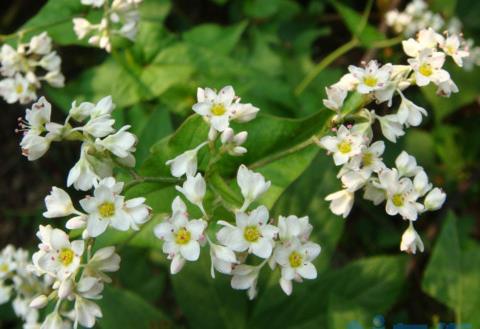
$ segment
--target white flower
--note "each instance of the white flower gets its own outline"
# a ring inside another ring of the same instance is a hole
[[[412,221],[409,221],[409,226],[405,232],[403,233],[401,242],[400,246],[400,250],[408,253],[415,254],[417,249],[421,252],[425,251],[424,250],[424,246],[423,242],[418,234],[415,229]]]
[[[404,135],[405,133],[402,125],[399,121],[398,116],[393,114],[383,116],[375,115],[380,123],[382,133],[385,138],[394,143],[396,142],[397,138]]]
[[[260,173],[256,173],[250,170],[243,164],[239,168],[237,174],[237,184],[239,185],[242,194],[244,198],[244,203],[242,206],[240,211],[245,211],[252,202],[256,200],[264,193],[268,190],[271,185],[271,181],[265,181],[265,179]]]
[[[364,190],[364,196],[363,194],[364,199],[368,200],[373,202],[374,205],[378,205],[383,202],[386,198],[385,192],[382,188],[378,188],[375,184],[371,183],[367,183]]]
[[[193,105],[192,109],[199,114],[210,124],[212,129],[216,131],[221,132],[228,128],[231,120],[235,120],[241,122],[251,121],[256,115],[259,109],[250,104],[243,104],[239,103],[240,98],[236,97],[232,86],[226,86],[219,91],[218,94],[213,90],[209,88],[204,89],[200,88],[197,89],[197,103]]]
[[[69,111],[69,115],[75,120],[79,122],[81,122],[87,118],[88,117],[89,117],[92,111],[95,107],[95,103],[85,102],[80,103],[77,107],[76,101],[73,101],[71,105],[71,109]]]
[[[197,171],[197,154],[200,149],[208,143],[206,142],[200,144],[196,147],[194,149],[188,150],[173,159],[167,161],[165,164],[171,166],[171,174],[176,177],[180,177],[184,175],[191,176],[195,175]]]
[[[75,323],[79,323],[82,327],[91,328],[95,325],[96,318],[102,318],[102,313],[100,307],[96,303],[85,298],[83,298],[77,295],[75,299],[74,309],[75,319]]]
[[[60,72],[61,60],[61,58],[57,55],[58,54],[54,51],[41,58],[38,64],[43,68],[48,71],[53,72]]]
[[[327,96],[327,97],[328,98],[323,100],[323,104],[328,108],[336,112],[339,112],[343,106],[343,104],[347,95],[347,90],[339,88],[340,87],[330,86],[332,87],[327,87],[325,88]]]
[[[46,273],[61,280],[65,280],[74,274],[79,267],[82,255],[84,251],[84,240],[77,240],[70,242],[67,234],[59,229],[49,229],[47,235],[48,236],[42,236],[42,244],[48,243],[48,250],[40,250],[38,253],[37,266]]]
[[[421,87],[428,85],[431,81],[437,85],[450,79],[450,75],[447,71],[442,69],[443,65],[445,61],[445,54],[442,52],[435,52],[428,48],[421,51],[418,58],[411,58],[407,60],[410,65],[415,72],[415,76],[416,84]]]
[[[79,190],[86,191],[92,188],[92,186],[98,182],[100,178],[97,174],[93,165],[89,160],[90,158],[87,154],[88,148],[85,147],[85,144],[83,144],[80,153],[80,158],[78,162],[73,166],[69,172],[67,179],[67,186],[69,187],[73,185],[75,189]]]
[[[130,127],[129,125],[125,125],[114,134],[109,135],[103,139],[97,138],[95,142],[95,146],[100,146],[100,149],[106,149],[112,153],[116,156],[120,158],[125,158],[132,155],[130,154],[135,151],[135,145],[137,142],[137,138],[134,134],[127,131]]]
[[[84,18],[74,18],[73,21],[74,27],[74,31],[75,33],[79,39],[83,39],[86,35],[92,31],[93,27],[92,25],[89,21]]]
[[[93,196],[88,196],[80,201],[80,205],[88,214],[86,231],[89,237],[96,237],[103,233],[107,228],[109,226],[121,231],[125,231],[129,229],[130,223],[128,216],[124,210],[124,197],[118,194],[121,187],[119,189],[119,184],[123,187],[123,183],[116,183],[112,177],[101,180],[94,190]]]
[[[257,294],[257,290],[256,288],[257,284],[258,276],[263,264],[258,266],[254,266],[243,264],[241,264],[234,267],[232,273],[231,288],[239,290],[248,290],[247,293],[250,300],[254,299]]]
[[[84,275],[98,278],[108,283],[112,280],[103,272],[116,272],[120,267],[120,263],[121,259],[119,255],[115,253],[115,247],[105,247],[96,251],[94,255],[90,259],[86,265]]]
[[[104,5],[105,0],[81,0],[81,3],[84,5],[95,7],[100,7]]]
[[[348,216],[353,206],[354,200],[354,193],[346,189],[327,195],[325,198],[326,201],[330,201],[330,205],[329,207],[332,212],[337,215],[341,215],[344,219]]]
[[[190,261],[194,261],[198,260],[200,253],[200,243],[204,238],[204,234],[207,224],[204,220],[200,219],[189,220],[186,211],[186,206],[178,196],[172,203],[172,216],[166,221],[161,223],[155,227],[154,232],[158,238],[164,240],[163,248],[163,252],[168,254],[169,259],[172,259],[171,268],[171,273],[174,274],[179,272],[183,266],[185,260]]]
[[[36,309],[40,309],[45,307],[48,303],[48,297],[44,295],[40,295],[36,297],[30,302],[29,306]]]
[[[415,104],[404,96],[403,93],[399,92],[402,99],[400,106],[398,110],[397,115],[399,123],[404,124],[408,126],[419,126],[422,121],[422,115],[426,116],[428,115],[427,111],[423,108]]]
[[[445,53],[446,54],[452,57],[454,61],[458,66],[462,67],[463,65],[463,58],[469,57],[470,53],[464,49],[460,49],[461,41],[460,37],[456,35],[449,35],[445,40],[440,46]]]
[[[458,93],[459,91],[458,87],[452,80],[448,80],[438,84],[437,94],[444,97],[450,97],[451,93]]]
[[[216,244],[212,242],[207,238],[210,246],[211,268],[211,274],[212,278],[215,278],[215,269],[221,273],[226,274],[231,274],[234,264],[237,264],[238,262],[234,252],[230,249],[224,246]]]
[[[18,73],[12,78],[8,78],[0,81],[0,95],[4,98],[7,103],[12,104],[18,102],[25,104],[29,103],[37,98],[35,91],[35,88],[30,88],[31,85],[28,80],[19,73]]]
[[[423,169],[422,169],[418,171],[418,172],[415,176],[413,182],[415,190],[416,190],[420,197],[423,197],[426,193],[432,189],[432,185],[429,181],[427,175]]]
[[[421,167],[417,166],[417,162],[414,156],[409,155],[406,151],[402,151],[396,159],[395,162],[396,167],[400,176],[404,176],[411,177],[415,176],[421,169]]]
[[[47,316],[41,326],[40,329],[65,329],[65,325],[64,322],[59,314],[55,311],[54,311]]]
[[[143,224],[149,220],[151,216],[152,210],[149,206],[145,204],[146,199],[142,197],[138,197],[125,201],[123,209],[129,218],[130,228],[134,230],[140,230],[139,225]]]
[[[71,200],[70,196],[64,190],[57,187],[52,187],[52,191],[50,193],[45,199],[45,204],[47,208],[47,211],[43,213],[43,216],[47,218],[65,217],[70,215],[76,213],[76,211]]]
[[[223,149],[233,156],[238,156],[243,154],[247,152],[247,148],[240,146],[247,140],[248,134],[245,130],[235,135],[233,129],[229,127],[224,130],[221,135],[221,142],[223,145]]]
[[[42,78],[46,81],[52,86],[57,88],[61,88],[64,87],[65,82],[65,78],[61,72],[59,71],[51,71],[53,72],[49,72]]]
[[[379,182],[378,187],[383,188],[386,192],[387,197],[386,210],[387,214],[393,216],[399,214],[405,219],[413,221],[417,219],[418,213],[423,210],[423,205],[415,201],[418,199],[418,193],[414,190],[412,181],[408,178],[404,177],[400,179],[397,171],[395,170],[386,169],[379,174]]]
[[[51,39],[46,32],[41,33],[41,34],[34,36],[30,39],[29,46],[29,52],[31,52],[40,55],[45,55],[51,52]]]
[[[3,282],[1,280],[0,282],[0,305],[7,303],[10,299],[12,294],[12,287],[10,286],[5,286]]]
[[[49,138],[33,134],[25,134],[20,144],[22,151],[22,155],[26,156],[30,162],[38,159],[44,155],[48,150],[52,141]]]
[[[352,157],[356,155],[360,154],[363,143],[363,139],[361,135],[356,134],[350,131],[349,129],[342,125],[339,128],[337,132],[337,136],[326,136],[321,139],[319,143],[321,146],[330,152],[332,152],[335,165],[341,165],[345,163]]]
[[[303,217],[299,217],[292,215],[286,216],[288,217],[279,216],[278,225],[279,232],[279,236],[280,240],[284,241],[294,239],[298,239],[303,242],[307,241],[309,237],[313,227],[309,222],[308,216]]]
[[[20,71],[21,67],[22,58],[22,54],[18,53],[14,48],[7,44],[3,44],[0,50],[0,59],[1,63],[0,72],[5,76],[10,77],[14,76],[16,72]]]
[[[392,64],[386,64],[380,68],[377,61],[371,60],[365,67],[365,69],[351,65],[348,68],[350,72],[357,80],[357,90],[359,93],[366,94],[379,89],[383,89],[386,85],[390,77],[392,69]]]
[[[279,245],[275,250],[274,256],[276,261],[281,267],[281,275],[280,284],[283,291],[288,295],[290,295],[292,291],[292,280],[301,281],[302,278],[309,279],[315,279],[317,276],[317,272],[315,266],[310,262],[313,260],[320,254],[321,249],[319,245],[311,242],[308,242],[302,245],[298,240],[294,240],[287,244]]]
[[[115,130],[113,127],[115,120],[108,115],[104,115],[96,117],[92,117],[82,128],[83,131],[95,137],[101,138],[106,136],[114,132]]]
[[[206,185],[205,181],[200,173],[196,173],[198,174],[194,176],[187,175],[182,187],[176,185],[176,189],[180,192],[193,204],[200,208],[200,209],[205,216],[206,213],[203,207],[203,199],[205,195],[206,191]]]
[[[383,141],[376,141],[368,147],[364,146],[361,153],[350,160],[350,162],[344,165],[337,176],[341,178],[343,184],[349,191],[353,192],[363,187],[371,176],[373,172],[377,173],[384,169],[385,165],[382,160],[381,156],[385,149],[385,145]]]
[[[239,252],[247,251],[265,259],[271,256],[274,244],[274,239],[278,232],[278,228],[272,225],[268,224],[269,214],[266,207],[260,206],[248,214],[241,212],[236,212],[236,226],[224,221],[217,222],[225,227],[218,231],[217,236],[218,241],[234,251]]]
[[[429,211],[433,211],[437,210],[441,208],[446,199],[446,194],[439,188],[433,188],[427,195],[424,202],[425,208],[425,209]]]
[[[417,57],[425,50],[430,51],[436,49],[437,45],[442,42],[443,38],[440,34],[436,33],[432,28],[421,30],[418,34],[417,40],[411,38],[402,42],[403,49],[406,54],[411,57]]]

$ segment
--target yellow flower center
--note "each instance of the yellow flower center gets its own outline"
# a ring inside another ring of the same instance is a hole
[[[397,207],[399,207],[403,206],[404,202],[404,196],[401,194],[398,193],[393,195],[392,200],[393,204]]]
[[[9,271],[9,267],[8,264],[4,263],[0,265],[0,272],[4,272],[5,273]]]
[[[372,165],[373,161],[373,154],[371,152],[367,152],[363,154],[362,159],[363,166],[367,167],[368,166]]]
[[[376,77],[370,75],[366,75],[363,80],[364,84],[368,86],[369,87],[374,87],[376,86],[378,81]]]
[[[220,116],[224,114],[226,111],[226,109],[224,105],[222,104],[214,104],[211,109],[212,114],[216,116]]]
[[[107,218],[112,217],[115,213],[115,206],[113,203],[109,202],[105,202],[98,206],[98,210],[102,218]]]
[[[188,243],[191,239],[191,233],[187,230],[188,229],[182,228],[178,230],[176,234],[175,240],[177,244],[184,245]]]
[[[289,261],[290,265],[292,268],[296,268],[302,265],[303,259],[302,255],[298,252],[297,251],[293,251],[290,255],[289,257]]]
[[[18,84],[17,86],[16,84],[16,89],[15,89],[17,94],[19,94],[23,93],[24,89],[23,85],[22,84]]]
[[[422,63],[419,68],[419,72],[423,75],[429,77],[433,72],[431,65],[427,63]]]
[[[338,149],[341,153],[346,154],[350,152],[352,148],[351,147],[351,143],[349,141],[345,140],[344,140],[337,145]]]
[[[67,266],[71,264],[73,260],[74,256],[74,252],[69,248],[65,248],[61,250],[59,254],[59,261],[65,266]]]
[[[247,241],[252,242],[256,242],[261,236],[261,234],[257,226],[246,226],[244,230],[244,237]]]
[[[450,45],[445,48],[445,52],[449,55],[451,55],[455,54],[456,50],[454,46]]]

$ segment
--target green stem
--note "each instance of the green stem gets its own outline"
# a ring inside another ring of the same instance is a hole
[[[372,48],[385,48],[389,47],[394,46],[402,42],[405,38],[403,35],[399,35],[399,36],[393,38],[377,41],[372,43]]]
[[[0,41],[4,41],[15,37],[23,35],[27,33],[36,31],[41,30],[45,30],[51,27],[61,24],[65,23],[71,20],[75,17],[80,16],[78,15],[66,18],[47,24],[29,28],[26,28],[10,34],[0,35]]]
[[[178,178],[172,177],[146,177],[140,176],[125,184],[124,191],[126,191],[134,186],[135,186],[142,183],[156,183],[175,184],[180,183],[184,180]]]
[[[344,44],[338,48],[328,55],[315,66],[295,89],[294,92],[296,96],[300,96],[308,86],[324,69],[337,59],[354,48],[359,45],[359,41],[357,38],[353,37],[350,41]]]

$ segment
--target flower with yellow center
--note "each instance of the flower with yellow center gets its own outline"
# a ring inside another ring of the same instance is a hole
[[[338,149],[341,153],[346,154],[350,153],[352,149],[352,147],[351,143],[347,140],[342,140],[338,145]]]
[[[211,109],[211,113],[215,116],[222,116],[227,111],[224,105],[222,104],[214,104]]]
[[[277,227],[268,224],[269,214],[266,207],[260,206],[248,214],[244,212],[240,211],[236,213],[236,226],[224,221],[218,221],[219,224],[224,226],[217,234],[217,238],[220,243],[234,251],[238,252],[242,252],[246,251],[260,257],[265,259],[271,256],[274,244],[274,239],[279,231]]]
[[[420,65],[418,71],[423,75],[427,77],[431,76],[433,72],[431,64],[428,63],[424,63]]]
[[[191,233],[185,228],[180,228],[176,233],[175,238],[175,242],[180,245],[184,245],[188,243],[191,239]]]
[[[289,258],[289,262],[291,267],[293,268],[297,268],[302,265],[303,258],[301,254],[299,252],[295,251],[294,251],[290,254]]]
[[[404,201],[405,199],[403,195],[399,193],[393,195],[392,200],[393,204],[397,207],[402,207],[404,205]]]
[[[98,206],[98,210],[101,217],[103,219],[111,217],[115,215],[115,204],[111,202],[105,202]]]
[[[75,256],[73,250],[69,248],[63,248],[60,252],[58,256],[60,262],[65,266],[67,266],[71,264]]]
[[[377,85],[378,81],[379,80],[375,77],[370,75],[365,75],[363,79],[363,83],[369,87],[375,87]]]

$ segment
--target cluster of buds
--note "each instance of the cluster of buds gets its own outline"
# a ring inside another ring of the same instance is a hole
[[[405,7],[404,11],[399,11],[395,9],[387,12],[385,18],[387,25],[391,27],[394,32],[398,34],[402,34],[407,37],[413,36],[418,32],[427,29],[432,29],[437,32],[445,31],[447,40],[446,43],[448,47],[452,47],[470,53],[464,58],[465,63],[464,67],[469,70],[475,65],[480,65],[480,47],[475,47],[473,39],[464,39],[461,33],[462,27],[462,23],[458,18],[454,17],[447,21],[444,20],[440,14],[432,12],[428,8],[428,4],[423,0],[414,0]]]
[[[52,141],[73,140],[82,141],[79,161],[70,170],[67,181],[67,186],[73,185],[75,189],[85,191],[89,190],[103,178],[111,176],[114,165],[132,167],[136,164],[133,154],[137,140],[136,136],[128,131],[130,126],[124,126],[118,130],[113,127],[115,122],[111,115],[115,107],[110,96],[102,98],[98,103],[83,102],[78,105],[74,101],[64,124],[51,122],[51,104],[43,97],[33,104],[31,109],[27,109],[25,119],[20,121],[19,126],[24,135],[20,144],[22,148],[22,153],[32,161],[42,157],[48,150]]]
[[[48,279],[43,280],[31,274],[27,269],[30,259],[28,251],[20,248],[16,249],[11,245],[7,245],[0,253],[0,305],[11,301],[13,308],[15,314],[24,321],[24,328],[38,328],[39,313],[36,309],[29,306],[39,293],[43,294],[48,292],[51,281]]]
[[[37,99],[36,91],[41,87],[42,80],[53,86],[59,88],[64,86],[64,77],[61,72],[61,59],[56,52],[52,48],[51,38],[44,32],[31,38],[28,43],[19,43],[16,49],[7,44],[2,45],[0,52],[0,74],[4,77],[0,82],[0,96],[9,104],[19,102],[24,105]]]
[[[462,66],[464,58],[468,56],[468,52],[460,48],[456,34],[445,38],[431,29],[419,31],[416,39],[411,38],[403,42],[403,49],[408,57],[408,65],[396,65],[388,64],[381,66],[375,61],[371,61],[363,68],[349,66],[349,73],[342,77],[340,81],[327,89],[328,99],[324,100],[325,105],[336,112],[336,121],[340,122],[345,119],[340,111],[347,94],[352,91],[367,95],[378,103],[386,103],[388,107],[392,107],[392,100],[395,95],[400,95],[400,104],[397,111],[383,116],[363,108],[357,115],[355,124],[346,126],[342,124],[335,128],[336,136],[325,136],[317,143],[332,154],[335,164],[342,167],[338,174],[343,186],[342,190],[327,196],[332,212],[347,217],[354,203],[354,192],[364,189],[364,198],[377,205],[386,200],[386,213],[393,216],[399,214],[406,220],[410,221],[409,228],[402,239],[401,250],[414,253],[417,248],[423,251],[423,245],[412,224],[422,212],[440,209],[447,195],[438,188],[433,188],[423,168],[418,166],[414,157],[403,151],[395,161],[396,168],[388,168],[381,159],[386,144],[381,140],[373,141],[373,124],[378,120],[383,136],[388,140],[395,143],[397,138],[405,134],[404,129],[413,126],[419,126],[428,112],[423,108],[415,104],[404,95],[405,89],[413,85],[423,87],[432,83],[438,87],[437,94],[446,98],[453,92],[459,92],[456,84],[451,80],[450,75],[443,67],[446,57],[450,56],[457,65]]]
[[[247,290],[250,298],[255,298],[257,291],[256,287],[260,270],[268,263],[272,269],[278,266],[281,270],[280,286],[286,294],[292,294],[292,280],[315,279],[318,273],[312,262],[320,253],[320,246],[308,240],[312,229],[307,217],[298,218],[297,216],[279,217],[276,225],[269,215],[268,209],[261,205],[249,211],[249,206],[268,190],[271,184],[259,173],[255,173],[242,164],[237,171],[237,183],[244,199],[241,208],[227,207],[235,219],[234,224],[224,220],[216,221],[221,227],[212,238],[207,231],[207,226],[215,225],[202,204],[209,184],[198,171],[197,152],[209,142],[215,152],[216,140],[220,132],[220,141],[219,154],[210,154],[214,160],[226,152],[232,155],[241,155],[248,150],[240,146],[247,137],[246,131],[235,135],[229,124],[231,119],[242,122],[249,121],[255,117],[259,109],[249,104],[241,104],[231,86],[222,89],[218,94],[208,88],[198,90],[198,103],[193,106],[193,110],[202,115],[209,124],[210,128],[207,141],[167,162],[171,167],[172,175],[178,177],[186,175],[183,185],[176,188],[190,203],[198,208],[202,214],[202,218],[190,219],[186,204],[179,195],[172,202],[172,215],[155,227],[155,236],[164,241],[163,250],[171,261],[171,274],[179,273],[186,261],[195,261],[199,259],[201,247],[206,245],[210,247],[211,267],[211,276],[215,278],[215,271],[232,276],[231,285],[234,289]],[[254,257],[260,258],[262,262],[258,265],[246,264]]]
[[[78,38],[81,39],[88,37],[88,42],[109,52],[111,51],[111,38],[116,35],[129,39],[133,41],[137,35],[139,17],[138,6],[144,0],[114,0],[110,5],[109,0],[81,0],[81,4],[93,7],[103,7],[104,13],[100,21],[96,24],[92,23],[84,18],[73,18],[74,30]]]

